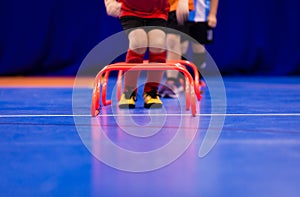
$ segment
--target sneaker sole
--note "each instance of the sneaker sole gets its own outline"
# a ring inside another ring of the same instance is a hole
[[[176,93],[175,93],[172,91],[163,91],[159,93],[162,98],[176,98],[177,97]]]
[[[154,109],[162,108],[162,104],[156,103],[148,104],[144,103],[144,108],[151,109],[149,108]]]
[[[160,96],[163,98],[167,98],[172,99],[179,97],[177,95],[171,94],[165,94]]]
[[[120,107],[118,108],[123,109],[134,109],[135,107],[135,105],[131,104],[127,105],[129,104],[123,104],[118,106]]]

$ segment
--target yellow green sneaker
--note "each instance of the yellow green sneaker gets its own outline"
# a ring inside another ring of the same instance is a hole
[[[121,96],[119,103],[118,102],[119,108],[124,109],[128,109],[128,108],[130,109],[135,108],[136,95],[136,91],[133,90],[133,88],[125,88],[125,90]]]
[[[148,108],[146,109],[153,108],[161,108],[162,106],[162,100],[161,102],[158,92],[157,94],[157,90],[154,89],[149,92],[145,92],[143,96],[144,98],[144,108]]]

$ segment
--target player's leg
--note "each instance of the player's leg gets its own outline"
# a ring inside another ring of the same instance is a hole
[[[127,30],[129,42],[129,46],[126,57],[126,63],[143,63],[144,55],[147,49],[148,43],[148,39],[146,31],[142,28],[138,27],[143,25],[141,20],[137,18],[130,17],[121,19],[121,22],[124,29]],[[135,103],[137,91],[137,84],[140,72],[141,71],[127,71],[124,75],[124,91],[119,102],[119,108],[135,108]]]
[[[167,53],[167,59],[170,60],[180,60],[181,58],[181,48],[180,44],[181,36],[181,32],[185,32],[185,28],[183,25],[179,25],[177,22],[176,12],[174,11],[169,13],[169,15],[167,25],[169,29],[167,31],[166,41]],[[181,85],[178,80],[178,76],[179,72],[174,70],[169,70],[167,71],[166,72],[166,78],[165,85],[160,89],[160,93],[162,97],[169,98],[175,98],[180,91],[183,91],[183,87]]]
[[[200,70],[205,68],[206,66],[206,52],[205,45],[199,43],[193,42],[192,44],[193,58],[193,62],[196,64],[198,69]]]
[[[187,36],[182,36],[181,39],[181,60],[188,60],[187,54],[189,45],[189,38],[185,37]],[[179,88],[180,86],[183,92],[185,89],[185,78],[183,74],[179,74],[178,77],[177,82],[178,80],[180,84]],[[187,68],[191,73],[192,71],[188,66]]]
[[[208,26],[207,22],[193,22],[195,23],[191,23],[190,31],[192,36],[196,42],[192,42],[193,57],[193,61],[194,63],[197,67],[199,72],[201,83],[204,84],[204,82],[201,74],[203,70],[206,66],[206,53],[205,44],[208,44],[213,43],[213,30],[212,28]]]
[[[144,89],[144,107],[147,108],[159,108],[162,106],[162,102],[159,97],[158,90],[160,84],[163,77],[164,72],[162,71],[151,71],[147,72],[147,78],[146,83]],[[153,29],[148,32],[149,48],[149,63],[153,62],[164,63],[166,62],[166,48],[165,50],[166,36],[165,31],[159,28],[154,28],[156,29]]]
[[[183,91],[183,88],[179,82],[178,78],[179,74],[179,72],[174,70],[170,70],[166,71],[166,77],[165,86],[162,87],[160,91],[161,96],[167,98],[176,98],[178,94],[182,91]],[[181,58],[181,38],[180,34],[170,33],[168,33],[166,42],[168,51],[167,54],[167,59],[170,60],[180,60]]]

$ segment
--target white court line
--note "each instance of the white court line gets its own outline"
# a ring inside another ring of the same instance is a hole
[[[40,117],[91,117],[91,115],[85,114],[12,114],[6,115],[0,115],[0,118],[13,118]],[[204,117],[221,116],[227,117],[234,116],[266,116],[270,117],[275,116],[300,116],[300,113],[261,113],[245,114],[247,113],[241,114],[236,113],[232,114],[209,114],[205,113],[207,114],[196,114],[196,116]],[[190,116],[192,115],[188,113],[186,114],[102,114],[98,116],[101,117],[139,117],[147,115],[152,116]]]

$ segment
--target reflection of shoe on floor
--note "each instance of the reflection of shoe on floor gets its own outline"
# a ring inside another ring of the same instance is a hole
[[[126,87],[125,90],[121,96],[121,98],[118,104],[120,106],[118,107],[122,109],[131,108],[129,109],[135,108],[136,95],[136,91],[132,88],[128,87]]]
[[[163,98],[174,98],[178,97],[179,93],[184,91],[184,88],[182,86],[176,79],[172,78],[168,78],[165,83],[166,84],[162,85],[160,90],[159,93]]]
[[[143,96],[144,96],[144,107],[149,109],[150,108],[161,108],[162,106],[162,102],[159,97],[159,94],[158,94],[156,89],[153,89],[149,92],[145,92]]]

